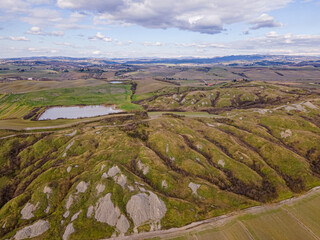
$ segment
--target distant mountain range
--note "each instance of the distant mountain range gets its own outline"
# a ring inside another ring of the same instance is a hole
[[[218,57],[208,58],[195,58],[191,57],[183,58],[116,58],[112,59],[100,58],[86,58],[58,57],[36,57],[14,58],[7,58],[1,60],[10,61],[65,61],[92,62],[103,64],[227,64],[231,64],[231,66],[244,65],[253,65],[251,64],[262,66],[294,64],[311,65],[320,66],[320,57],[300,56],[269,55],[233,55],[229,56]]]

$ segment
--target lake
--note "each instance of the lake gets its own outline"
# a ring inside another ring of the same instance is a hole
[[[108,83],[115,84],[120,84],[124,82],[120,81],[111,81]]]
[[[112,113],[117,113],[122,111],[123,110],[118,110],[113,107],[109,107],[98,105],[92,105],[88,106],[84,106],[62,107],[53,107],[48,109],[40,116],[38,120],[53,120],[61,118],[68,119],[74,119],[81,118],[92,117],[111,114]]]

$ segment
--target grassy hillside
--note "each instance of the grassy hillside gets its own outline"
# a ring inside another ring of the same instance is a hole
[[[318,96],[309,91],[297,88],[277,85],[261,82],[242,82],[238,83],[226,83],[218,84],[212,87],[175,87],[158,90],[151,93],[138,95],[134,97],[134,102],[143,106],[148,111],[207,111],[211,113],[218,113],[237,108],[241,109],[258,108],[276,105],[299,101],[307,97]]]
[[[263,83],[236,83],[203,89],[185,88],[167,88],[153,92],[151,97],[141,98],[138,103],[148,110],[173,111],[175,104],[180,112],[163,113],[154,111],[149,118],[145,112],[99,118],[60,129],[29,131],[19,131],[0,130],[0,238],[4,239],[28,235],[28,229],[33,229],[40,224],[41,232],[36,235],[38,239],[99,239],[147,231],[172,228],[254,206],[276,202],[301,194],[320,184],[320,97],[309,91]],[[131,92],[130,85],[102,86],[71,89],[58,89],[20,94],[2,95],[0,103],[8,108],[2,109],[1,116],[23,117],[31,108],[53,105],[96,104],[110,104],[134,106],[130,101]],[[277,218],[285,220],[273,221],[273,225],[281,225],[287,219],[293,227],[297,223],[281,211],[270,217],[255,219],[248,218],[229,227],[235,232],[244,226],[256,237],[266,236],[261,227]],[[178,102],[177,98],[197,99],[198,103],[190,104],[188,100]],[[211,104],[207,107],[199,103],[211,100],[222,105]],[[231,104],[227,106],[220,102],[227,102]]]
[[[107,193],[112,193],[112,201],[129,220],[130,224],[127,234],[132,233],[134,225],[126,209],[126,204],[133,195],[146,191],[154,192],[165,204],[167,209],[165,216],[161,220],[162,229],[182,226],[189,223],[264,203],[283,200],[320,184],[319,172],[319,128],[307,119],[317,111],[306,107],[309,112],[289,115],[284,109],[275,110],[271,113],[262,114],[249,110],[242,110],[233,116],[214,118],[187,117],[176,115],[165,115],[152,120],[138,120],[131,117],[115,117],[67,130],[44,134],[23,135],[0,140],[1,187],[1,225],[6,224],[1,237],[7,238],[14,236],[18,230],[40,219],[46,219],[50,224],[50,229],[42,235],[41,239],[50,239],[54,236],[62,236],[68,224],[72,222],[75,232],[70,235],[70,239],[97,239],[110,236],[116,231],[114,227],[87,217],[88,208],[95,205],[99,199]],[[116,180],[110,177],[104,178],[103,174],[116,165],[127,179],[124,188]],[[21,212],[27,203],[37,205],[33,217],[27,220],[21,219]],[[68,217],[63,218],[70,195],[75,196]],[[82,181],[88,184],[88,189],[82,193],[77,193],[76,187]],[[151,222],[147,222],[136,230],[140,231],[149,231]],[[281,132],[291,129],[291,136],[281,137]],[[191,182],[200,186],[194,193],[189,185]],[[49,197],[43,191],[46,186],[53,190]],[[106,187],[98,194],[96,189],[99,183]],[[70,219],[81,210],[79,216],[75,221]],[[309,139],[312,135],[313,140],[305,144],[304,139]],[[120,127],[107,127],[114,123]],[[49,213],[44,211],[50,206]]]

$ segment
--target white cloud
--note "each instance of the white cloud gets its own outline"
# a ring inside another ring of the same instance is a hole
[[[280,25],[270,16],[263,13],[283,7],[293,0],[246,0],[245,2],[237,0],[174,0],[176,1],[168,0],[111,0],[107,1],[103,0],[93,0],[89,1],[83,0],[58,0],[57,5],[62,8],[66,8],[76,10],[83,10],[95,12],[97,21],[102,20],[106,23],[118,22],[117,23],[135,24],[150,28],[168,28],[173,27],[186,30],[212,34],[221,32],[225,25],[242,22],[251,23],[253,29],[257,29],[263,27]]]
[[[54,49],[45,48],[41,48],[29,47],[27,50],[32,53],[41,54],[53,54],[58,52],[58,50]]]
[[[55,24],[55,27],[62,29],[77,29],[88,28],[92,28],[91,26],[83,25],[79,23],[86,17],[86,13],[74,12],[70,14],[71,15],[67,18],[64,18],[60,21]]]
[[[98,33],[94,36],[88,38],[91,40],[101,40],[107,42],[112,42],[112,38],[108,37],[106,37],[100,32],[96,32]]]
[[[96,55],[100,55],[101,53],[101,51],[93,51],[92,54]]]
[[[320,45],[320,35],[295,35],[290,33],[284,34],[279,34],[273,31],[268,33],[261,37],[250,38],[243,40],[220,43],[176,43],[175,45],[189,49],[194,49],[194,51],[206,53],[211,55],[210,49],[213,48],[218,52],[220,49],[221,55],[242,54],[270,54],[305,55],[309,55],[320,56],[320,47],[315,47]]]
[[[9,40],[16,41],[29,41],[29,39],[24,36],[17,37],[11,36],[10,35]]]
[[[120,41],[116,39],[113,41],[115,41],[117,45],[121,46],[125,46],[133,44],[133,41],[130,40],[126,41]]]
[[[176,46],[188,47],[201,48],[226,48],[226,46],[224,44],[220,43],[221,44],[215,43],[175,43]]]
[[[46,26],[56,24],[63,21],[65,19],[63,19],[58,11],[49,8],[41,7],[34,7],[30,9],[26,9],[26,11],[22,17],[21,16],[21,20],[29,24],[37,26]]]
[[[143,45],[146,46],[163,46],[164,44],[160,42],[153,42],[155,43],[149,42],[144,42]]]
[[[36,26],[31,27],[27,32],[26,30],[26,34],[36,35],[51,36],[63,36],[64,34],[64,32],[60,31],[44,32],[43,32],[41,28]]]
[[[64,32],[62,31],[54,31],[46,33],[46,35],[53,36],[63,36],[64,34]]]
[[[39,35],[43,35],[43,33],[40,27],[33,26],[35,27],[31,27],[26,33],[28,34]]]
[[[70,47],[76,47],[74,45],[68,42],[54,42],[55,45],[65,46]]]
[[[15,21],[19,20],[34,26],[43,27],[53,27],[61,29],[72,29],[89,28],[92,26],[87,26],[79,23],[85,18],[86,14],[77,12],[72,12],[69,16],[62,13],[61,9],[58,9],[53,6],[54,0],[0,0],[0,11],[1,9],[0,21],[6,21],[10,20]]]
[[[249,28],[252,30],[256,30],[262,28],[266,28],[281,27],[282,25],[281,23],[277,22],[275,22],[274,17],[270,16],[269,15],[264,13],[254,20],[249,23],[253,25],[253,26]]]
[[[83,0],[66,0],[68,1],[62,0],[58,0],[57,3],[58,6],[62,8],[81,9],[85,8],[84,7],[88,10],[96,10],[110,8],[108,9],[113,9],[118,8],[123,5],[124,5],[124,1],[122,0],[106,0],[108,1],[102,0],[89,0],[91,1]]]

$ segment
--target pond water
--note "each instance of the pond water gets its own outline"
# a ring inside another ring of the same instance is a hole
[[[92,117],[111,114],[112,113],[117,113],[122,111],[118,110],[113,107],[109,107],[98,105],[91,105],[89,106],[84,106],[62,107],[53,107],[48,109],[40,116],[38,120],[53,120],[61,118],[68,119],[74,119],[79,118]]]
[[[115,84],[120,84],[124,82],[120,81],[111,81],[108,83]]]

